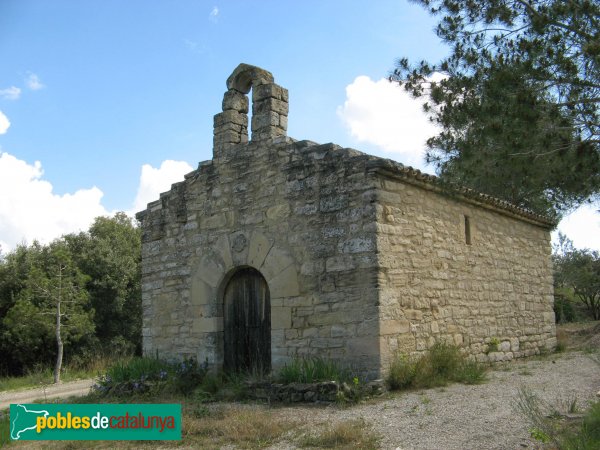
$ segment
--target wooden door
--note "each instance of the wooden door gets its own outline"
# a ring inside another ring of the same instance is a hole
[[[224,369],[228,371],[269,373],[271,367],[271,339],[270,300],[268,286],[260,272],[252,268],[244,268],[235,273],[225,288],[224,299]]]

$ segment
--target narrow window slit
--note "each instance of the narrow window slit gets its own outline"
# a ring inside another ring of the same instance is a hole
[[[464,218],[465,241],[467,245],[471,245],[471,234],[470,219],[469,217],[465,215]]]

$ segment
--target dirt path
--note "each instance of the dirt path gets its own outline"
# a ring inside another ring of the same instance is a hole
[[[86,379],[71,382],[63,383],[56,385],[48,385],[44,388],[36,388],[19,391],[8,391],[0,392],[0,410],[4,409],[9,407],[11,403],[30,403],[36,400],[44,401],[48,399],[65,398],[72,396],[81,396],[88,393],[94,380],[92,379]]]

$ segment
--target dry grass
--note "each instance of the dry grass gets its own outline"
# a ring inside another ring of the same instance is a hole
[[[378,448],[378,438],[362,419],[356,419],[329,426],[323,430],[316,434],[305,435],[299,442],[300,446],[304,447],[344,449],[350,448],[357,449],[374,449]]]
[[[289,432],[297,425],[293,422],[281,419],[269,411],[259,407],[236,407],[232,406],[218,408],[208,412],[204,417],[186,417],[183,425],[182,436],[185,444],[200,448],[213,448],[222,446],[227,444],[234,445],[239,448],[263,448],[273,444]]]
[[[216,449],[225,446],[233,446],[240,449],[249,448],[257,449],[267,447],[286,437],[293,438],[292,430],[299,424],[287,420],[281,419],[268,410],[261,407],[225,406],[219,406],[211,405],[203,414],[199,414],[186,411],[183,416],[182,441],[42,441],[13,442],[10,448],[45,449],[85,449],[89,448],[100,449],[177,448],[182,446],[188,448]]]
[[[600,324],[597,320],[592,322],[578,322],[562,324],[557,325],[557,338],[559,345],[568,350],[581,350],[592,353],[600,347]]]

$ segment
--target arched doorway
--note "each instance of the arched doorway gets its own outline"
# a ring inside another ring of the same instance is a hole
[[[269,289],[266,281],[257,269],[250,268],[244,268],[237,271],[226,285],[224,292],[224,370],[229,371],[241,372],[245,371],[267,373],[271,368],[271,322]]]

